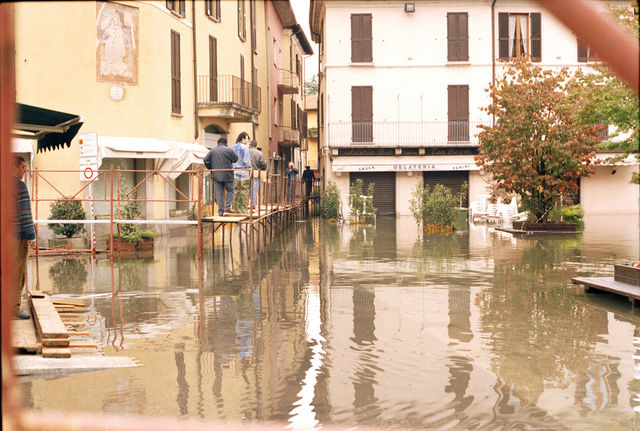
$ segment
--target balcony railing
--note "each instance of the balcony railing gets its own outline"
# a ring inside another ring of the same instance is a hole
[[[296,145],[300,145],[300,131],[295,130],[288,126],[276,126],[279,133],[278,142],[281,142],[285,144]]]
[[[298,75],[294,72],[290,71],[286,69],[282,69],[278,68],[278,88],[281,93],[289,94],[293,94],[297,93],[299,88],[300,82]]]
[[[257,113],[261,112],[261,92],[260,87],[233,75],[219,75],[215,76],[207,75],[202,76],[198,76],[198,105],[205,106],[209,106],[233,104],[245,109],[251,110]]]
[[[481,130],[480,125],[490,126],[492,122],[466,121],[439,121],[417,122],[394,122],[378,121],[376,122],[334,122],[328,124],[328,143],[329,147],[364,146],[389,147],[418,147],[451,144],[463,144],[478,145],[477,135]]]

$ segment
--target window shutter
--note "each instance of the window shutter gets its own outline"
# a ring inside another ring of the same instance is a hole
[[[242,15],[242,0],[237,0],[237,18],[238,32],[238,36],[242,38],[242,21],[241,23]]]
[[[447,13],[447,37],[448,41],[447,50],[447,57],[448,61],[468,61],[468,13]]]
[[[352,122],[362,121],[361,110],[361,93],[362,87],[352,87]]]
[[[351,36],[352,62],[372,62],[372,14],[351,14]]]
[[[530,17],[531,21],[531,56],[533,62],[541,62],[541,13],[531,13]]]
[[[214,0],[205,0],[205,14],[208,16],[212,16],[213,13],[212,8],[212,1]]]
[[[185,0],[178,0],[179,4],[179,13],[181,17],[184,17],[185,15]]]
[[[578,62],[586,62],[588,61],[588,57],[587,44],[582,41],[583,40],[577,39],[577,56]]]
[[[509,22],[509,13],[498,13],[498,20],[499,28],[498,32],[499,36],[499,60],[509,60],[509,30],[508,26]]]
[[[448,85],[448,141],[469,141],[469,89],[468,85]]]
[[[255,0],[250,0],[250,5],[251,11],[250,9],[251,32],[251,38],[252,50],[257,50],[257,35],[256,12],[256,7]]]
[[[217,83],[218,79],[217,64],[217,39],[212,36],[209,36],[209,81],[210,89],[209,93],[210,101],[218,101],[218,87]]]
[[[174,6],[174,1],[172,0],[166,0],[166,8],[170,10],[172,10],[174,9],[173,4]]]
[[[307,138],[308,134],[308,124],[307,113],[306,111],[302,113],[302,136],[303,138]]]
[[[215,0],[216,4],[216,17],[219,21],[221,18],[221,13],[220,4],[220,0]]]
[[[172,30],[171,33],[171,83],[172,105],[172,113],[180,113],[181,109],[180,76],[180,34]]]

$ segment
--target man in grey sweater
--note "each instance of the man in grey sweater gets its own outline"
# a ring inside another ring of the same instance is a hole
[[[267,164],[264,156],[261,151],[257,149],[257,142],[254,140],[250,142],[250,148],[249,148],[251,160],[252,169],[257,170],[266,170]],[[260,177],[260,172],[254,172],[253,183],[253,192],[252,201],[255,206],[257,203],[257,193],[259,185]]]
[[[238,157],[231,148],[227,147],[227,142],[226,138],[219,138],[217,147],[210,150],[204,159],[204,163],[207,169],[214,170],[211,175],[214,187],[215,199],[218,206],[218,215],[223,216],[225,211],[229,212],[234,198],[234,184],[233,163],[237,161]],[[226,190],[226,200],[223,198]]]

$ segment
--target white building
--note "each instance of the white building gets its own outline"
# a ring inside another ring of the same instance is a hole
[[[573,33],[536,3],[529,1],[339,1],[311,0],[310,25],[313,40],[319,44],[319,149],[324,180],[335,182],[346,200],[351,182],[362,177],[366,189],[368,182],[376,182],[374,202],[379,214],[408,215],[410,195],[420,177],[428,184],[443,183],[456,192],[465,181],[469,183],[469,201],[482,200],[487,194],[488,179],[473,161],[478,149],[478,124],[491,124],[491,117],[480,109],[490,104],[487,88],[503,68],[499,60],[525,54],[542,67],[590,67],[592,58]],[[638,186],[629,184],[632,173],[639,165],[633,160],[616,166],[599,165],[594,175],[581,180],[580,201],[586,213],[638,212]]]

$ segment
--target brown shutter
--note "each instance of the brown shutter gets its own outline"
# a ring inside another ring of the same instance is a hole
[[[210,101],[214,102],[218,100],[218,82],[217,59],[217,40],[214,36],[209,36],[209,82],[210,88],[209,95]]]
[[[447,13],[447,37],[448,41],[447,48],[448,53],[447,54],[448,61],[468,61],[468,13]]]
[[[441,184],[450,189],[451,192],[455,197],[461,193],[465,181],[469,185],[469,171],[441,171],[429,172],[425,171],[423,174],[423,185],[429,185],[430,190],[433,190],[436,184]],[[468,206],[468,191],[467,195],[463,198],[462,205],[464,207]]]
[[[352,62],[372,62],[372,14],[351,14],[351,40]]]
[[[363,182],[363,191],[366,192],[370,183],[374,183],[374,187],[373,202],[374,206],[377,210],[376,214],[380,216],[396,214],[396,176],[395,172],[372,172],[360,173],[352,172],[350,175],[350,184],[353,185],[360,178]]]
[[[448,85],[448,140],[452,142],[461,141],[465,142],[469,140],[469,87],[466,85]]]
[[[254,67],[252,75],[252,87],[251,85],[252,90],[251,95],[252,93],[252,105],[251,107],[255,109],[259,109],[259,95],[257,83],[258,83],[258,68]]]
[[[354,86],[352,89],[352,142],[373,142],[372,129],[372,86]]]
[[[586,62],[588,61],[588,57],[587,44],[582,41],[583,40],[577,39],[577,56],[578,62]]]
[[[205,0],[205,14],[208,16],[212,16],[213,12],[212,10],[212,6],[213,0]]]
[[[498,21],[499,27],[498,31],[499,37],[499,60],[509,60],[509,13],[498,13]]]
[[[179,13],[181,17],[184,17],[185,15],[185,0],[178,0],[179,4]]]
[[[531,25],[531,56],[533,62],[541,62],[541,13],[530,13]]]
[[[256,7],[255,0],[250,0],[250,8],[251,34],[251,38],[252,50],[257,50],[257,34],[256,11]]]
[[[242,38],[242,1],[244,0],[237,0],[237,18],[238,32],[238,36]]]
[[[180,70],[180,34],[172,30],[171,33],[171,83],[172,105],[172,113],[181,113]]]
[[[242,105],[246,105],[245,92],[245,65],[244,56],[240,54],[240,102]]]
[[[302,136],[303,138],[307,138],[308,134],[307,135],[308,125],[307,113],[306,111],[302,113]]]
[[[291,129],[294,129],[295,127],[295,103],[293,99],[291,99],[290,102],[290,125]]]
[[[166,8],[170,10],[173,10],[174,8],[174,1],[172,0],[166,0]]]
[[[216,17],[219,21],[221,18],[221,9],[220,0],[215,0],[216,2]]]

